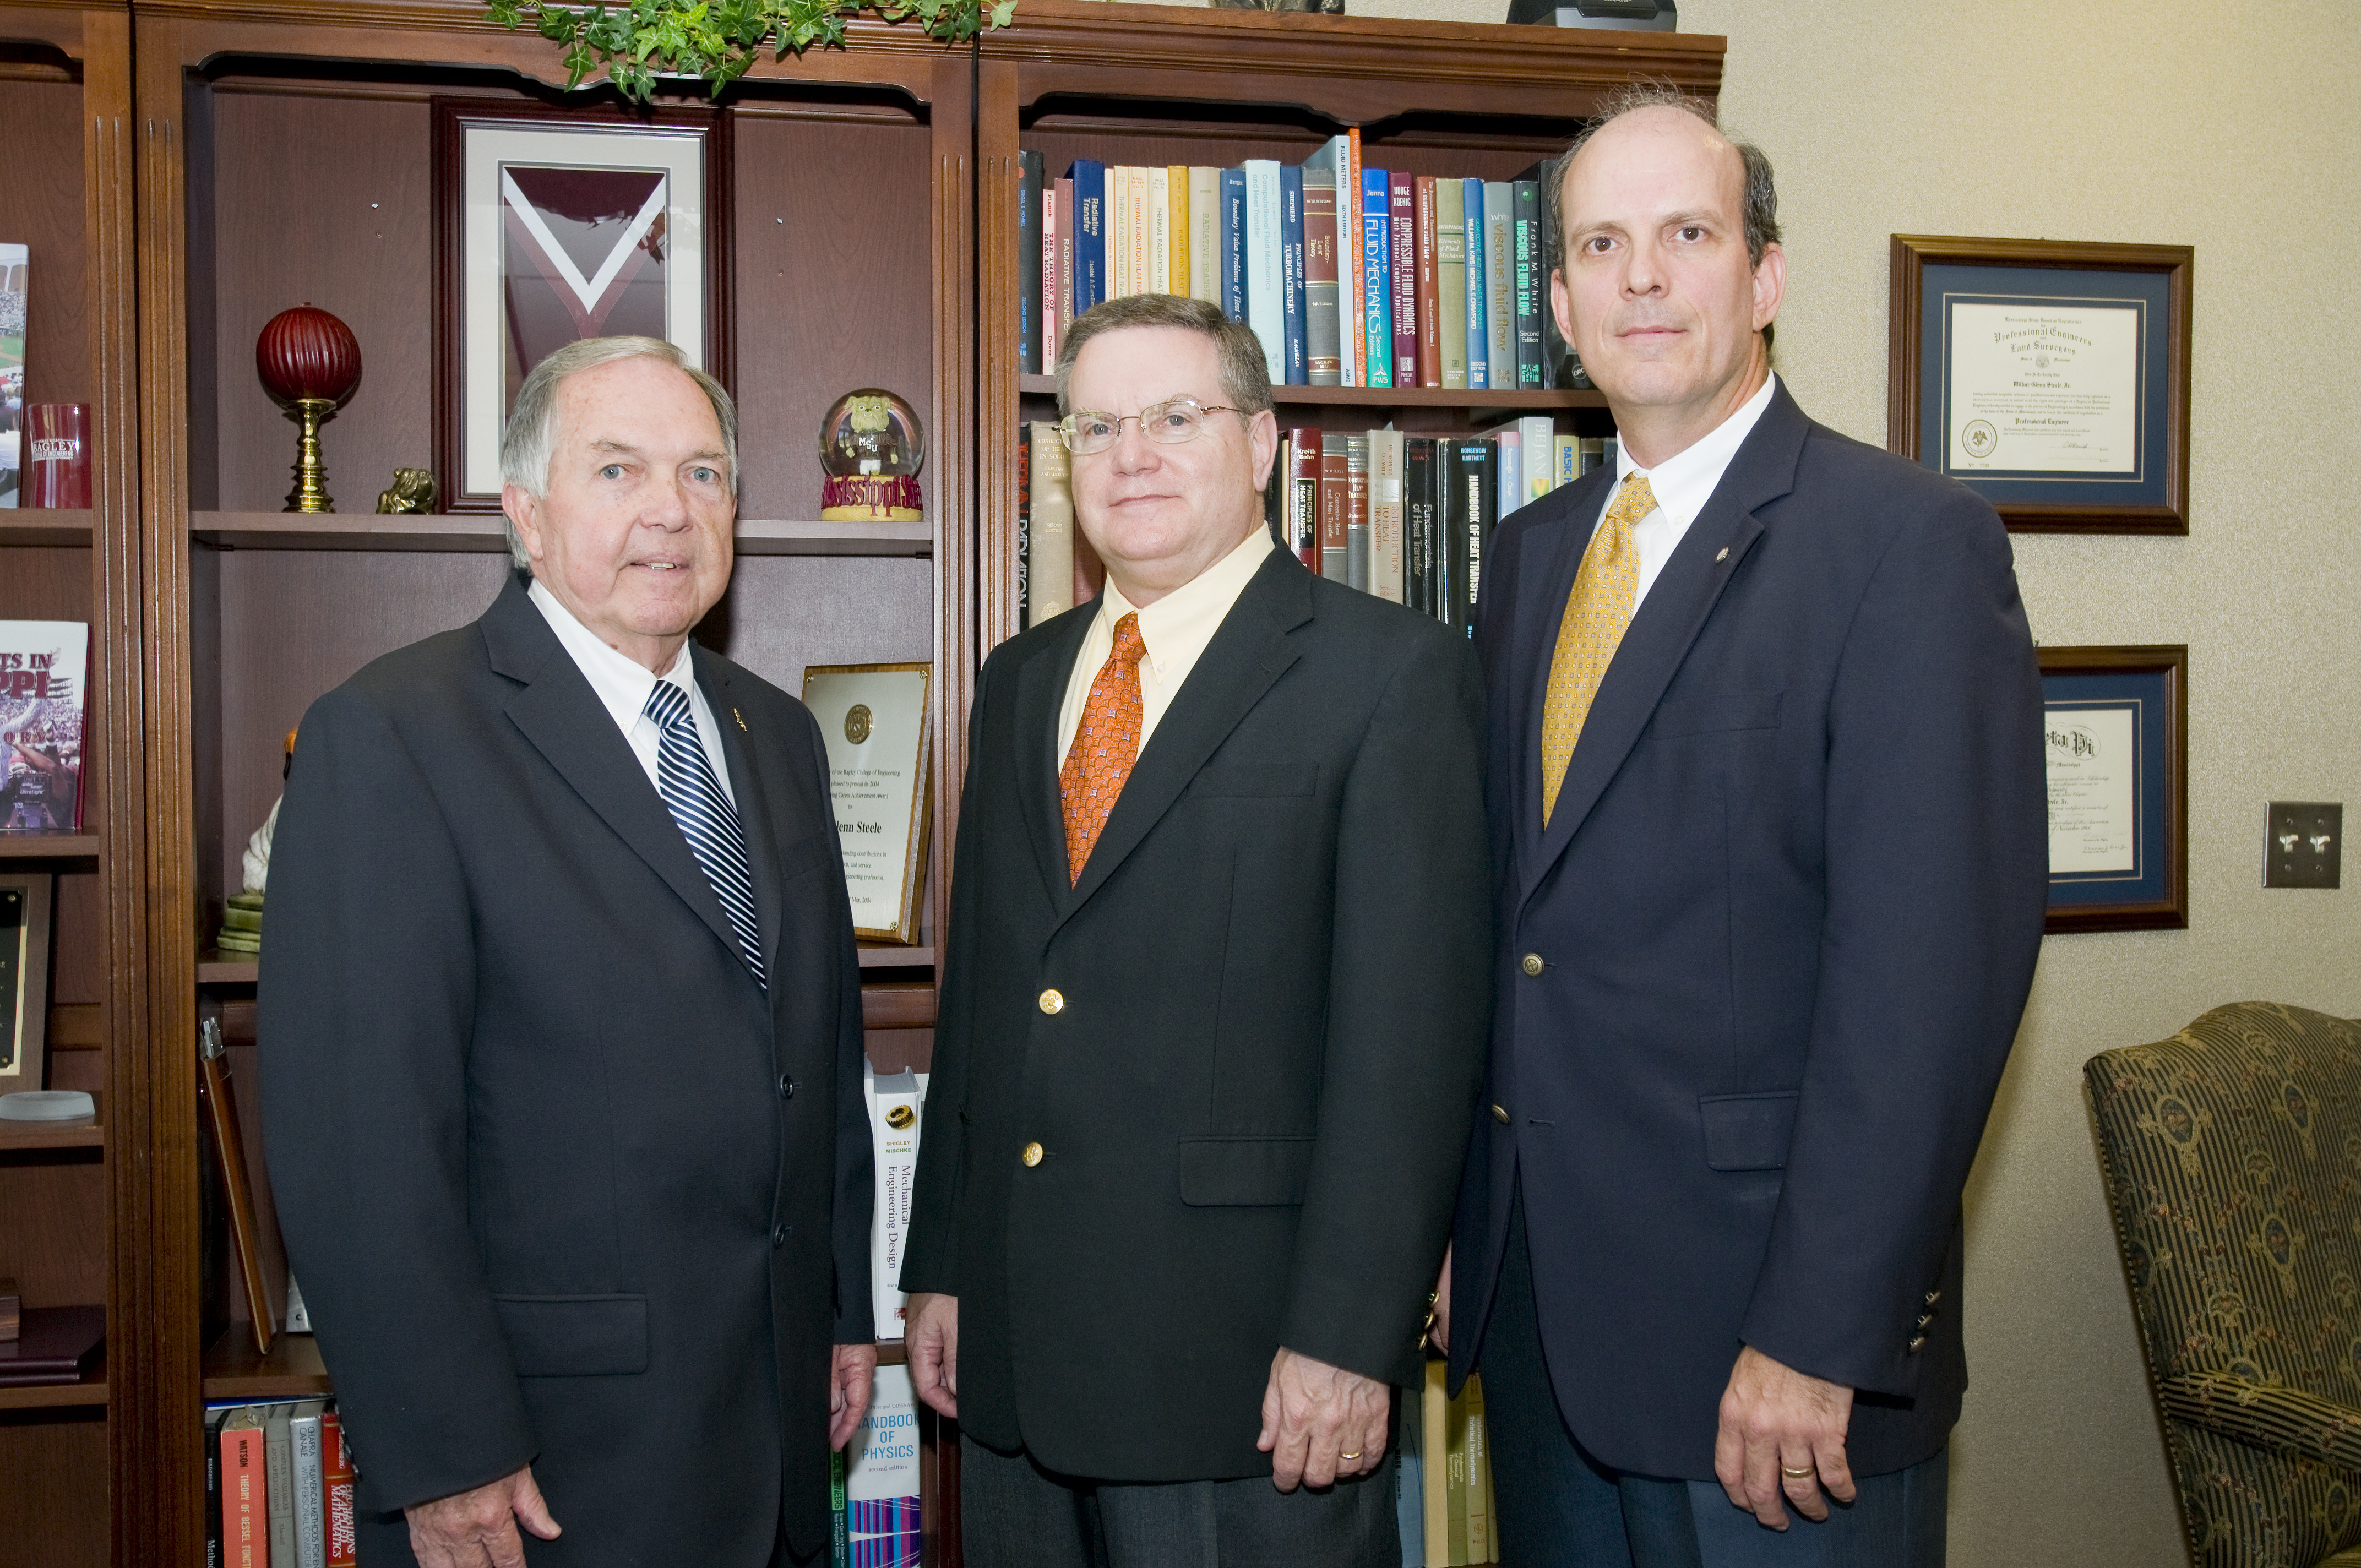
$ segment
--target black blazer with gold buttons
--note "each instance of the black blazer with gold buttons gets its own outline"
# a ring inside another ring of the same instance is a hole
[[[1479,765],[1482,697],[1468,644],[1429,620],[1318,577],[1275,552],[1252,578],[1151,736],[1078,883],[1070,885],[1055,756],[1058,713],[1095,602],[1016,637],[986,662],[972,711],[943,992],[903,1287],[959,1297],[961,1422],[979,1441],[1068,1474],[1119,1481],[1179,1481],[1269,1474],[1256,1442],[1268,1369],[1281,1345],[1379,1379],[1407,1378],[1443,1245],[1485,1045],[1489,919]]]

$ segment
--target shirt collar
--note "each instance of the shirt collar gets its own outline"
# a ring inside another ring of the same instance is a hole
[[[1167,663],[1192,643],[1201,651],[1276,543],[1267,526],[1257,526],[1245,541],[1191,581],[1144,608],[1132,606],[1109,577],[1104,587],[1099,617],[1109,634],[1125,615],[1137,612],[1146,659],[1160,680],[1165,675]]]
[[[1619,444],[1615,490],[1634,472],[1646,474],[1657,508],[1685,532],[1707,503],[1739,449],[1764,412],[1779,382],[1775,373],[1767,376],[1763,386],[1718,427],[1680,453],[1651,469],[1642,469],[1632,460],[1628,447]]]
[[[694,698],[691,655],[686,640],[671,665],[660,677],[598,638],[536,578],[528,595],[620,727],[628,731],[644,713],[648,698],[659,678],[673,683]]]

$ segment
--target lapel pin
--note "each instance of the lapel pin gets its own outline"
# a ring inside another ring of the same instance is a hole
[[[1715,559],[1717,563],[1726,560],[1730,554],[1729,549],[1725,545],[1718,554]]]
[[[734,706],[731,710],[733,719],[742,732],[749,732],[742,716]]]

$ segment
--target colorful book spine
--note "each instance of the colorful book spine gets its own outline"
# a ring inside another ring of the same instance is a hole
[[[1447,527],[1442,548],[1449,554],[1450,625],[1472,635],[1480,589],[1482,567],[1496,511],[1495,447],[1489,441],[1455,440],[1446,444],[1445,498],[1442,508]]]
[[[1581,475],[1580,440],[1572,434],[1555,434],[1553,439],[1554,461],[1553,488],[1570,483]]]
[[[1463,390],[1470,387],[1467,356],[1470,335],[1467,327],[1466,252],[1464,216],[1464,181],[1446,178],[1436,181],[1435,196],[1438,308],[1437,312],[1441,386]]]
[[[1339,171],[1339,225],[1346,230],[1340,250],[1340,263],[1349,267],[1350,276],[1343,279],[1342,297],[1349,302],[1363,300],[1365,292],[1362,255],[1358,240],[1361,226],[1351,193],[1361,190],[1362,151],[1358,126],[1348,128],[1344,137],[1344,165]],[[1345,385],[1367,386],[1367,346],[1365,314],[1356,309],[1347,313],[1346,327],[1352,337],[1344,358],[1348,370]]]
[[[1513,503],[1504,499],[1502,505],[1503,516],[1546,495],[1557,483],[1554,463],[1556,437],[1552,419],[1548,415],[1525,416],[1515,422],[1521,436],[1523,458],[1523,488],[1518,492]]]
[[[1035,280],[1038,286],[1040,336],[1038,373],[1054,368],[1061,338],[1062,323],[1059,306],[1060,286],[1059,257],[1062,235],[1060,199],[1067,181],[1056,181],[1047,182],[1040,192],[1040,242]]]
[[[232,1412],[224,1421],[219,1439],[222,1483],[224,1562],[227,1568],[269,1568],[268,1475],[261,1407],[249,1406]]]
[[[1345,439],[1346,457],[1346,515],[1347,585],[1361,592],[1371,592],[1372,554],[1370,536],[1371,502],[1369,440],[1366,433],[1350,433]]]
[[[1126,166],[1126,172],[1127,192],[1126,214],[1127,224],[1126,247],[1129,275],[1126,293],[1162,291],[1157,286],[1165,269],[1165,258],[1161,251],[1161,233],[1155,229],[1150,176],[1160,187],[1163,170],[1141,166]]]
[[[1029,579],[1032,499],[1030,484],[1032,444],[1027,427],[1020,423],[1016,446],[1016,529],[1015,574],[1016,625],[1020,631],[1030,625]]]
[[[1060,224],[1055,271],[1058,290],[1058,322],[1059,340],[1061,346],[1075,313],[1074,291],[1075,210],[1073,182],[1070,177],[1057,181],[1057,200]]]
[[[1522,431],[1512,423],[1492,432],[1489,436],[1494,447],[1494,473],[1497,497],[1503,512],[1513,510],[1521,503],[1513,499],[1523,494],[1524,455]]]
[[[269,1504],[269,1557],[275,1568],[296,1568],[294,1509],[295,1497],[292,1470],[291,1419],[294,1406],[282,1403],[267,1406],[264,1420],[267,1489]]]
[[[1466,386],[1471,389],[1488,389],[1491,386],[1488,354],[1489,335],[1487,321],[1486,250],[1488,236],[1485,220],[1484,182],[1479,180],[1458,181],[1463,194],[1465,245],[1465,296],[1466,354]]]
[[[1390,221],[1389,185],[1386,170],[1364,170],[1361,187],[1361,281],[1362,340],[1365,346],[1365,384],[1375,389],[1393,387],[1389,225]]]
[[[1440,311],[1438,239],[1436,215],[1436,182],[1433,176],[1417,176],[1413,185],[1413,214],[1416,264],[1415,296],[1415,328],[1419,385],[1431,389],[1444,386]]]
[[[322,1414],[323,1482],[328,1568],[357,1568],[357,1546],[356,1499],[357,1472],[338,1414],[332,1409]]]
[[[1191,247],[1189,278],[1191,297],[1219,305],[1221,302],[1220,224],[1221,169],[1212,166],[1193,166],[1189,169]]]
[[[1143,250],[1147,260],[1144,291],[1160,294],[1176,293],[1170,268],[1174,253],[1170,203],[1170,183],[1167,168],[1158,167],[1137,170],[1143,199]]]
[[[296,1568],[328,1568],[322,1424],[324,1402],[315,1400],[298,1405],[290,1424],[293,1486],[292,1508]]]
[[[1028,596],[1030,603],[1029,623],[1037,626],[1073,608],[1073,514],[1069,456],[1056,423],[1036,421],[1028,428],[1031,456]]]
[[[1484,182],[1485,263],[1488,386],[1504,390],[1517,387],[1516,325],[1513,281],[1516,271],[1511,185],[1506,181]]]
[[[1020,150],[1016,159],[1018,251],[1018,353],[1021,374],[1038,374],[1043,367],[1041,235],[1044,231],[1042,203],[1044,165],[1042,153]]]
[[[1449,1415],[1445,1387],[1445,1363],[1428,1361],[1420,1402],[1423,1466],[1423,1563],[1434,1568],[1447,1568],[1450,1562],[1449,1522]]]
[[[1405,437],[1403,459],[1403,523],[1405,563],[1404,601],[1407,607],[1424,615],[1435,615],[1437,599],[1434,589],[1435,494],[1433,486],[1435,438],[1413,435]]]
[[[1278,170],[1280,186],[1281,266],[1280,270],[1285,363],[1272,366],[1273,381],[1291,385],[1308,385],[1307,293],[1302,170],[1296,166],[1281,164]]]
[[[1191,171],[1187,166],[1170,166],[1165,171],[1167,197],[1168,291],[1186,298],[1192,293],[1191,255]]]
[[[916,1398],[906,1366],[879,1366],[870,1407],[848,1448],[844,1486],[846,1524],[851,1568],[918,1568],[922,1546],[920,1460]]]
[[[1417,298],[1419,279],[1413,177],[1403,172],[1389,173],[1392,359],[1396,386],[1412,389],[1421,385],[1417,336]]]
[[[905,1338],[906,1298],[898,1284],[911,1217],[912,1191],[923,1113],[923,1094],[914,1073],[876,1076],[864,1067],[864,1095],[870,1112],[874,1176],[872,1236],[873,1306],[876,1336],[883,1341]]]
[[[846,1494],[846,1455],[843,1450],[835,1450],[829,1455],[830,1506],[831,1511],[831,1568],[851,1568],[851,1557],[848,1525],[848,1501]]]
[[[1348,535],[1349,504],[1349,465],[1344,432],[1322,432],[1319,503],[1321,553],[1319,572],[1328,580],[1349,583],[1350,571]]]
[[[1472,1565],[1490,1564],[1499,1562],[1489,1509],[1489,1449],[1481,1378],[1472,1372],[1462,1391],[1466,1463],[1466,1524],[1467,1541],[1467,1562]]]
[[[1380,429],[1368,432],[1370,510],[1370,593],[1396,604],[1404,603],[1404,434],[1398,430]]]
[[[1538,389],[1543,386],[1542,313],[1548,309],[1541,248],[1540,187],[1534,181],[1519,181],[1511,183],[1516,271],[1514,281],[1515,309],[1515,346],[1519,388]]]
[[[1302,168],[1307,382],[1314,386],[1341,386],[1341,371],[1337,255],[1335,247],[1334,211],[1336,197],[1334,170],[1309,164]]]
[[[1323,571],[1320,509],[1323,450],[1322,433],[1319,430],[1300,428],[1289,432],[1287,455],[1289,469],[1287,505],[1289,546],[1306,568],[1317,572]]]
[[[1218,224],[1221,274],[1220,305],[1230,321],[1244,323],[1248,320],[1246,295],[1249,275],[1246,248],[1247,236],[1246,178],[1244,169],[1224,169],[1221,178]]]
[[[1095,160],[1075,159],[1070,170],[1075,192],[1073,312],[1078,317],[1106,298],[1105,165]]]
[[[1272,379],[1282,382],[1285,362],[1284,313],[1281,291],[1281,217],[1279,166],[1275,160],[1251,159],[1244,165],[1247,188],[1246,252],[1247,277],[1246,294],[1247,322],[1260,342]]]

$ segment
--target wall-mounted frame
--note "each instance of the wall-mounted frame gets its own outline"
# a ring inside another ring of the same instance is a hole
[[[730,118],[722,110],[583,108],[557,112],[515,102],[434,99],[435,458],[445,512],[482,513],[500,510],[499,444],[508,413],[525,374],[553,349],[583,337],[633,334],[664,338],[728,387],[734,385],[729,362]]]
[[[2038,653],[2045,704],[2045,740],[2048,789],[2050,890],[2046,928],[2049,933],[2185,927],[2188,924],[2186,860],[2187,815],[2186,645],[2040,648]]]
[[[2157,534],[2187,533],[2191,247],[1897,235],[1890,239],[1889,449],[1965,483],[1991,500],[2011,531]]]
[[[819,725],[826,748],[855,933],[858,938],[909,945],[919,943],[918,912],[925,877],[929,824],[932,664],[915,663],[807,666],[801,696]]]
[[[0,869],[0,1094],[44,1089],[52,886],[50,872]]]

